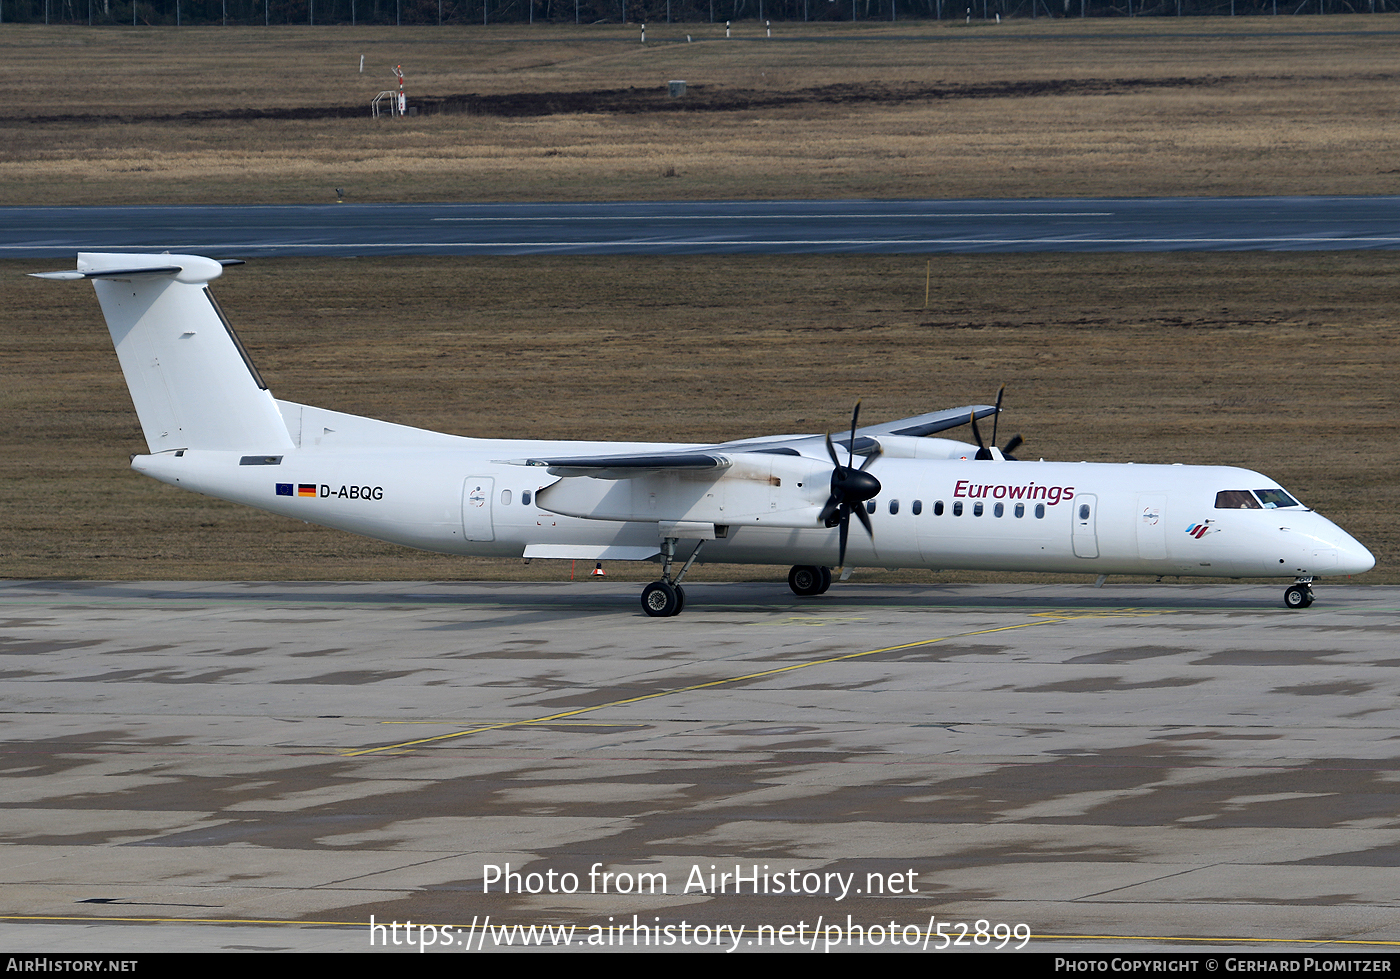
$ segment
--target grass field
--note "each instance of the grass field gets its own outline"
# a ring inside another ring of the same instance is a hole
[[[1359,537],[1377,556],[1380,567],[1357,581],[1399,581],[1394,440],[1397,328],[1390,308],[1400,279],[1388,253],[935,257],[931,303],[923,309],[926,258],[877,256],[274,260],[232,270],[216,284],[218,295],[276,396],[460,434],[519,437],[708,440],[841,427],[858,396],[869,422],[993,398],[998,383],[1010,383],[1001,440],[1021,431],[1025,458],[1230,464],[1262,470]],[[568,564],[474,561],[419,554],[184,493],[129,472],[126,455],[146,449],[90,287],[20,278],[18,273],[55,263],[0,263],[6,310],[0,321],[4,430],[0,456],[0,560],[6,576],[28,578],[430,579],[464,577],[568,577]],[[774,576],[773,570],[712,567],[699,577]],[[906,572],[916,580],[980,580],[982,576]],[[646,567],[613,566],[614,573],[651,576]]]
[[[700,198],[1389,193],[1397,187],[1395,106],[1400,88],[1393,54],[1395,16],[1353,16],[945,23],[780,25],[772,41],[748,21],[726,42],[722,26],[652,24],[644,47],[635,27],[93,29],[6,25],[0,33],[0,72],[10,96],[0,107],[0,203],[320,202],[342,186],[352,200],[412,201]],[[455,110],[400,120],[369,118],[370,98],[396,84],[390,70],[402,63],[414,105]],[[669,79],[687,79],[691,95],[670,101],[663,91]]]

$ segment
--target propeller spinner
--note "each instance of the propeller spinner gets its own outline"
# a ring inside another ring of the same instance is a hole
[[[877,478],[866,470],[880,454],[879,448],[868,456],[859,468],[854,468],[854,450],[860,405],[859,400],[853,410],[847,461],[843,466],[828,432],[826,436],[826,447],[834,467],[831,478],[830,495],[819,517],[819,522],[828,528],[840,527],[838,568],[844,568],[851,513],[855,513],[869,535],[873,538],[873,528],[863,504],[880,493],[881,485]]]

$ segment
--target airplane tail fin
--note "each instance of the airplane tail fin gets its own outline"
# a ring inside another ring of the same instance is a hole
[[[79,253],[77,271],[34,273],[40,278],[92,280],[150,451],[154,453],[177,449],[207,449],[269,454],[294,447],[276,403],[206,285],[224,271],[221,263],[204,257],[180,255]]]

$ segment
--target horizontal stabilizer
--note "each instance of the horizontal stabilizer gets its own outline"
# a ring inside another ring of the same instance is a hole
[[[81,280],[97,278],[130,278],[138,276],[161,275],[183,272],[181,266],[159,266],[159,267],[89,271],[60,271],[41,273],[29,273],[33,277],[54,280]]]
[[[274,455],[294,448],[286,423],[254,364],[206,285],[223,273],[224,262],[192,255],[79,253],[76,271],[37,274],[46,279],[90,279],[95,289],[151,453],[182,449],[232,450],[247,455]]]
[[[167,254],[148,256],[120,254],[79,253],[78,270],[65,270],[28,274],[32,277],[62,281],[97,279],[127,279],[150,276],[174,275],[178,281],[196,284],[206,283],[221,274],[223,267],[246,264],[240,259],[213,260],[200,256],[178,256]],[[143,258],[149,264],[141,264]]]

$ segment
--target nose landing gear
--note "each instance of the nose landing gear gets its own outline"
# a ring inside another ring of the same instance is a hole
[[[1291,610],[1308,608],[1313,602],[1314,598],[1311,587],[1312,577],[1304,577],[1299,579],[1284,592],[1284,606]]]

